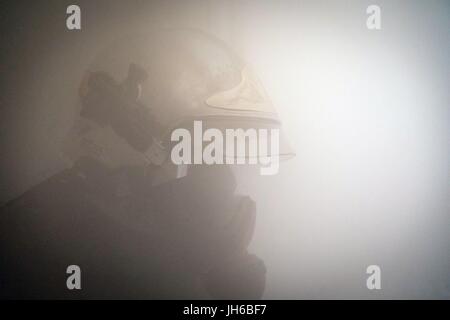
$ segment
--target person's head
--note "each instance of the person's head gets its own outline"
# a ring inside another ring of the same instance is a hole
[[[245,128],[277,127],[280,125],[271,103],[259,82],[244,61],[220,40],[203,32],[187,29],[157,31],[120,38],[103,50],[89,67],[80,87],[80,96],[81,106],[78,118],[71,132],[64,148],[65,155],[73,161],[82,156],[91,156],[111,167],[130,165],[157,165],[168,179],[176,178],[182,174],[178,164],[171,161],[171,150],[174,145],[171,135],[176,128],[185,128],[192,133],[192,144],[194,148],[194,121],[202,121],[205,127],[216,128],[224,133],[226,129]],[[227,157],[225,148],[222,156]]]

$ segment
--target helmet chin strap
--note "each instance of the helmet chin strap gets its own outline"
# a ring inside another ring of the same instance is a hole
[[[69,162],[74,163],[80,158],[85,157],[93,158],[110,168],[116,168],[122,166],[145,166],[152,163],[148,157],[131,147],[124,139],[117,135],[111,127],[107,126],[101,126],[90,120],[80,116],[76,121],[64,140],[62,148],[62,153],[65,159],[69,160]]]

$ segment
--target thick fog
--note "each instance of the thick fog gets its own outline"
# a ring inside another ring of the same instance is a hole
[[[296,154],[295,158],[281,163],[279,174],[272,176],[260,176],[258,168],[242,166],[235,168],[239,192],[250,195],[257,203],[257,223],[251,249],[264,260],[267,268],[265,299],[367,298],[450,298],[450,220],[449,165],[450,161],[449,54],[450,7],[447,1],[380,1],[382,30],[368,30],[366,7],[373,1],[328,2],[324,1],[273,1],[129,2],[129,10],[119,1],[80,2],[83,14],[83,29],[76,34],[65,30],[65,2],[59,2],[46,6],[24,3],[3,22],[14,21],[17,30],[5,41],[2,57],[6,62],[2,83],[7,89],[2,99],[2,158],[1,201],[6,202],[65,167],[59,153],[60,144],[75,117],[79,82],[87,66],[100,49],[119,35],[151,28],[185,26],[198,28],[214,34],[228,43],[256,70],[283,122],[283,129]],[[370,264],[381,267],[381,290],[368,290],[366,269]]]

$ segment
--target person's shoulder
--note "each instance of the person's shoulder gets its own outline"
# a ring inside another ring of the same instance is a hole
[[[1,207],[1,211],[5,212],[27,206],[40,203],[41,205],[44,200],[55,199],[56,196],[72,185],[78,183],[80,178],[74,169],[66,169],[59,172],[30,188],[22,194],[6,203]]]

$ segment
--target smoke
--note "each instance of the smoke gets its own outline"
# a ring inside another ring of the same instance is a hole
[[[449,53],[448,38],[450,7],[446,1],[376,1],[381,8],[382,30],[367,30],[366,25],[368,0],[331,3],[321,1],[190,1],[185,3],[100,1],[78,1],[83,13],[82,32],[67,32],[63,13],[68,4],[60,1],[46,5],[19,2],[5,21],[15,32],[3,39],[2,59],[6,65],[1,81],[6,93],[2,98],[2,189],[1,200],[5,202],[65,167],[59,155],[59,145],[72,123],[77,110],[77,93],[79,82],[88,64],[102,47],[120,35],[151,28],[184,26],[198,28],[214,34],[226,41],[254,67],[277,109],[285,131],[297,155],[295,159],[281,163],[279,173],[274,176],[259,176],[257,167],[235,166],[239,191],[252,197],[257,202],[257,224],[251,250],[264,259],[268,270],[265,299],[333,298],[450,298],[449,142]],[[382,274],[382,290],[369,291],[366,287],[366,267],[374,264],[380,266]],[[22,25],[39,27],[22,29]]]

